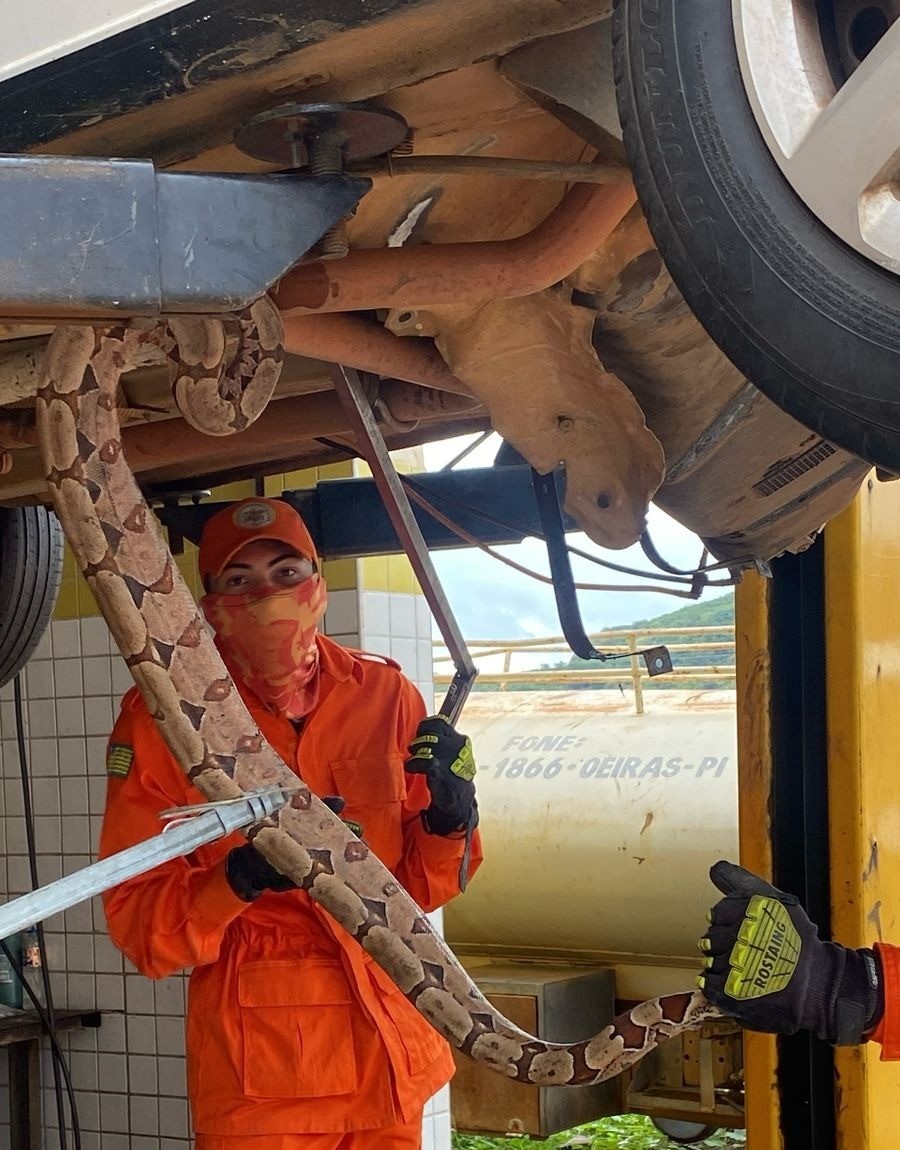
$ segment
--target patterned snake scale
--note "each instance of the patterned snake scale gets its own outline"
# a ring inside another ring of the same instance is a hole
[[[169,345],[176,396],[184,415],[212,434],[226,433],[255,419],[266,400],[249,394],[260,379],[271,393],[281,357],[281,319],[266,297],[241,317],[239,349],[228,369],[224,367],[225,328],[220,320],[172,320],[165,334],[128,324],[100,329],[59,326],[48,343],[36,409],[46,474],[54,505],[79,563],[138,686],[167,743],[195,785],[211,801],[240,797],[244,792],[271,785],[297,787],[298,779],[262,737],[229,677],[196,604],[182,578],[123,455],[116,399],[118,379],[148,339]],[[667,1039],[721,1016],[698,992],[661,997],[636,1006],[591,1039],[569,1045],[547,1043],[516,1028],[485,999],[414,902],[368,848],[302,784],[288,805],[248,835],[263,855],[325,909],[360,943],[430,1023],[464,1054],[510,1078],[540,1085],[580,1085],[600,1082],[619,1074]]]

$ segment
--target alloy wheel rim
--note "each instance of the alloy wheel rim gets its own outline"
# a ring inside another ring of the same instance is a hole
[[[834,32],[845,74],[835,76],[815,0],[731,0],[741,74],[759,128],[782,173],[806,206],[833,232],[864,257],[900,275],[900,0],[833,0]]]

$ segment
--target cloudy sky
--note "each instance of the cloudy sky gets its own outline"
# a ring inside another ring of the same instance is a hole
[[[458,550],[432,552],[432,558],[466,638],[525,638],[560,634],[560,628],[552,588],[514,570],[472,547]],[[637,592],[579,591],[579,603],[587,632],[649,618],[684,606],[688,600],[648,590]],[[684,570],[697,567],[702,549],[699,539],[655,507],[650,507],[649,530],[657,550],[671,564]],[[533,570],[548,574],[545,544],[532,538],[520,544],[497,548],[498,552]],[[606,570],[575,556],[571,564],[577,581],[607,584],[651,584],[653,580],[641,580]],[[627,551],[604,552],[582,534],[569,536],[571,544],[612,561],[646,571],[652,568],[637,545]],[[477,436],[466,436],[424,446],[426,469],[439,470]],[[460,467],[489,467],[500,441],[494,436],[464,460]],[[731,592],[720,589],[706,591],[705,599]]]

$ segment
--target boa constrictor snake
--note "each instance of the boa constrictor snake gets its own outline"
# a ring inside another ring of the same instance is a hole
[[[171,320],[162,334],[137,325],[56,328],[46,351],[36,410],[47,481],[68,540],[136,682],[167,743],[197,788],[210,800],[233,799],[252,789],[274,785],[297,787],[298,779],[262,737],[232,682],[123,455],[116,399],[118,379],[145,340],[161,340],[169,349],[177,399],[186,419],[213,434],[229,433],[258,414],[277,379],[281,348],[279,313],[265,296],[241,320],[239,348],[230,367],[224,368],[225,328],[220,320]],[[324,908],[365,948],[427,1020],[461,1052],[515,1080],[542,1085],[584,1085],[614,1077],[670,1037],[722,1015],[697,992],[657,998],[633,1008],[591,1039],[567,1045],[547,1043],[516,1028],[485,999],[416,904],[371,851],[302,783],[287,806],[248,835],[264,856]]]

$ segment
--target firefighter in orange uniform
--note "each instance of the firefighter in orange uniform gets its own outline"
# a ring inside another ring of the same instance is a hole
[[[420,1146],[423,1103],[452,1077],[451,1050],[354,940],[237,834],[120,885],[103,898],[111,938],[143,974],[157,979],[191,967],[187,1021],[188,1081],[197,1150],[406,1150]],[[300,517],[282,500],[250,499],[224,509],[209,519],[200,541],[199,565],[206,592],[202,605],[224,659],[263,734],[287,764],[361,836],[424,909],[433,911],[458,893],[467,826],[471,837],[470,875],[480,862],[471,745],[442,719],[426,718],[422,698],[393,661],[348,650],[316,632],[327,601],[312,539]],[[165,746],[136,689],[126,695],[107,750],[108,795],[101,840],[103,857],[160,832],[159,811],[203,800]]]

